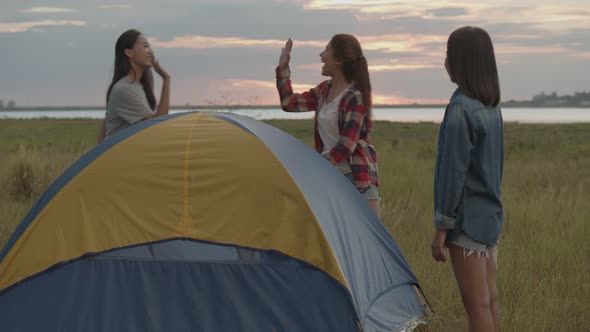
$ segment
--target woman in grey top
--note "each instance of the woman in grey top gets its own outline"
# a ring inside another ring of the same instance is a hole
[[[138,122],[159,116],[168,114],[169,108],[170,77],[155,58],[147,39],[141,32],[132,29],[125,32],[118,38],[115,48],[115,60],[113,78],[107,92],[107,111],[99,135],[99,143],[117,132]],[[156,101],[153,91],[153,78],[151,70],[152,66],[163,80],[160,102],[156,109]]]
[[[436,261],[446,261],[444,246],[448,247],[453,269],[469,320],[469,331],[499,331],[499,323],[496,281],[496,248],[503,221],[503,207],[500,194],[503,169],[503,120],[499,105],[500,95],[498,74],[492,42],[487,32],[479,28],[463,27],[453,32],[448,39],[445,66],[452,82],[459,85],[447,107],[439,133],[435,171],[434,196],[436,233],[432,245],[432,255]]]

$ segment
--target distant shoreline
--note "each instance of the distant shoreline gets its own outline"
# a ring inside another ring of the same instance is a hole
[[[281,107],[278,105],[176,105],[169,108],[172,110],[220,110],[243,109],[277,109]],[[9,109],[0,109],[0,111],[86,111],[94,111],[105,110],[105,106],[22,106]],[[501,104],[501,107],[514,108],[590,108],[590,105],[586,105],[582,106],[578,105],[544,105],[526,104],[521,102],[515,103],[508,102]],[[393,105],[375,105],[372,107],[378,109],[389,108],[445,108],[447,104],[395,104]]]

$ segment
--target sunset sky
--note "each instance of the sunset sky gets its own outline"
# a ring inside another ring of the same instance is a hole
[[[11,98],[20,106],[104,105],[105,93],[112,74],[115,41],[120,34],[130,28],[136,28],[145,33],[162,65],[172,76],[171,104],[279,104],[274,82],[274,71],[281,48],[288,37],[294,40],[291,66],[296,90],[309,89],[321,81],[319,54],[333,34],[352,33],[360,40],[369,63],[375,103],[442,103],[448,99],[453,90],[443,66],[447,36],[455,29],[465,25],[481,26],[490,33],[495,45],[503,99],[528,99],[542,91],[563,94],[590,90],[590,1],[511,1],[505,0],[487,1],[291,0],[132,0],[119,2],[90,0],[56,0],[48,1],[2,0],[0,6],[0,98],[6,103]],[[159,80],[155,80],[159,97]]]

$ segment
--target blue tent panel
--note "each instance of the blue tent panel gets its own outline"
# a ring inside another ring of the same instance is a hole
[[[61,266],[8,291],[0,297],[0,319],[3,331],[254,331],[358,331],[354,308],[346,291],[323,272],[299,262],[281,258],[274,260],[237,261],[233,260],[211,262],[179,260],[126,259],[100,255],[95,257],[89,257]]]

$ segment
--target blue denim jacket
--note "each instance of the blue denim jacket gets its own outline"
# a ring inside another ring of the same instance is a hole
[[[500,107],[487,107],[477,100],[467,97],[458,88],[451,98],[446,110],[439,132],[434,180],[434,188],[435,228],[448,230],[447,241],[451,241],[462,231],[475,240],[493,246],[498,240],[503,221],[503,207],[500,194],[503,169],[504,148],[503,143],[503,122]]]

